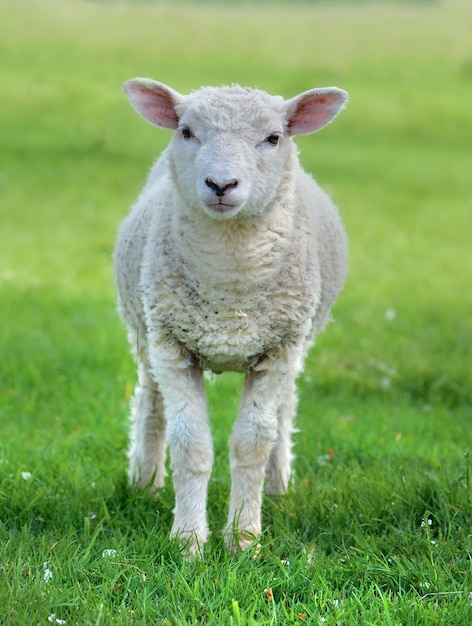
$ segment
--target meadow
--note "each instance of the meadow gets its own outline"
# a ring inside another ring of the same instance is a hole
[[[466,0],[408,3],[223,4],[0,0],[0,624],[28,625],[191,624],[461,625],[472,624],[472,288],[471,216],[472,212],[472,6]],[[213,532],[203,561],[186,562],[168,536],[172,521],[173,493],[170,480],[158,495],[134,492],[126,485],[127,414],[136,373],[116,310],[111,258],[117,226],[138,194],[151,163],[169,140],[169,132],[151,127],[132,112],[119,85],[132,76],[150,76],[185,93],[201,85],[237,82],[289,97],[315,86],[336,85],[350,92],[350,104],[334,124],[316,135],[297,138],[303,164],[339,204],[350,241],[350,270],[347,284],[333,311],[335,320],[318,339],[299,382],[300,399],[294,483],[287,497],[266,499],[260,549],[229,556],[219,533],[225,519],[229,490],[227,441],[238,404],[241,376],[228,374],[207,383],[216,455],[209,497],[209,518]]]

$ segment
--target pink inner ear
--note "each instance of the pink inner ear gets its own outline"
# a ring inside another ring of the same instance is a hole
[[[289,119],[288,127],[290,134],[307,134],[312,133],[320,129],[330,122],[342,108],[345,98],[338,92],[331,92],[327,91],[323,93],[309,93],[300,97],[298,101],[294,112]]]
[[[178,125],[179,119],[176,113],[173,100],[170,93],[159,87],[155,88],[151,88],[141,85],[135,85],[129,84],[126,88],[126,92],[134,108],[146,119],[150,122],[160,127],[171,129],[176,129]]]

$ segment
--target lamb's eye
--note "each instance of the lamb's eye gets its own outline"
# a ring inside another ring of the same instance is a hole
[[[186,126],[185,126],[181,128],[181,131],[183,139],[187,140],[193,138],[194,136],[190,128]]]
[[[267,142],[272,145],[278,145],[280,139],[280,135],[276,134],[270,134],[266,139]]]

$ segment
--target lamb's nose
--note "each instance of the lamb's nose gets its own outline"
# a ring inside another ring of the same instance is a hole
[[[238,180],[234,179],[227,183],[222,186],[216,183],[212,179],[208,178],[205,181],[206,185],[214,192],[216,196],[221,198],[225,195],[228,190],[233,189],[238,185]]]

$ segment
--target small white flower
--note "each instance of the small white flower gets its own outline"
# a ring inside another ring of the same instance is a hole
[[[384,317],[386,321],[392,321],[396,316],[396,310],[392,308],[390,308],[385,311]]]
[[[431,583],[427,582],[420,582],[419,585],[421,588],[428,589],[431,587]]]
[[[52,623],[55,623],[60,625],[64,625],[66,624],[66,620],[61,620],[63,619],[56,618],[56,614],[52,614],[48,616],[48,621]]]
[[[30,480],[32,478],[32,474],[29,472],[22,472],[21,475],[22,479],[26,481]]]
[[[118,552],[114,549],[106,549],[102,551],[102,558],[110,557],[114,557],[117,553]]]
[[[290,561],[285,559],[281,559],[281,563],[286,566],[289,567],[290,565]]]
[[[44,571],[43,576],[43,580],[47,583],[48,583],[52,580],[53,574],[52,570],[49,567],[49,563],[44,561],[43,566]]]

